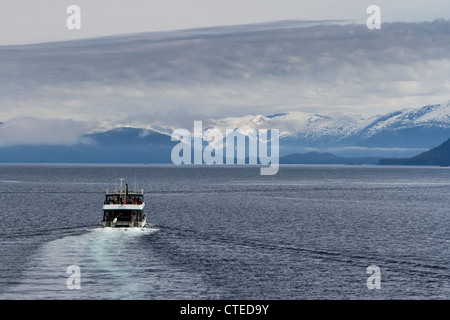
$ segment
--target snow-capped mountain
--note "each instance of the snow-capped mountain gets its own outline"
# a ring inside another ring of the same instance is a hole
[[[223,132],[227,129],[238,128],[242,130],[251,128],[255,130],[264,129],[280,129],[280,144],[283,149],[292,151],[296,148],[321,149],[330,149],[339,148],[353,151],[360,150],[360,154],[367,152],[367,148],[380,150],[385,149],[398,150],[405,149],[404,152],[416,153],[421,149],[428,149],[438,145],[450,137],[450,101],[442,104],[429,105],[418,108],[408,108],[380,115],[366,115],[346,113],[342,114],[316,114],[294,111],[264,116],[262,115],[226,118],[222,119],[212,119],[206,122],[206,127],[218,129]]]
[[[335,137],[335,139],[339,140],[347,136],[357,133],[368,125],[373,121],[373,117],[348,114],[339,114],[329,115],[311,114],[298,111],[281,113],[265,116],[261,115],[253,116],[247,116],[239,118],[234,117],[216,120],[212,119],[208,121],[209,128],[215,128],[225,132],[225,129],[238,128],[242,130],[251,128],[255,130],[264,129],[280,129],[280,138],[293,137],[305,138],[312,140],[317,140],[325,136]]]
[[[265,115],[256,115],[203,120],[203,130],[217,128],[224,136],[227,129],[239,129],[244,132],[248,129],[280,129],[280,157],[295,153],[307,153],[313,151],[323,153],[331,153],[340,157],[370,157],[401,158],[412,157],[440,145],[450,138],[450,101],[442,104],[429,105],[418,108],[403,109],[382,115],[372,116],[353,114],[315,114],[296,111]],[[83,135],[78,144],[72,145],[13,145],[1,148],[0,162],[63,162],[67,161],[82,162],[123,162],[170,163],[171,150],[178,142],[171,140],[171,134],[175,128],[150,127],[142,128],[111,124],[112,127]]]
[[[353,156],[408,157],[413,156],[436,146],[450,138],[450,101],[445,103],[430,105],[417,108],[409,108],[378,115],[366,115],[351,113],[320,114],[297,111],[292,111],[267,115],[251,115],[204,120],[202,124],[203,130],[212,129],[219,130],[224,136],[227,129],[238,129],[242,132],[253,128],[257,133],[259,129],[280,129],[280,155],[313,151],[334,153],[340,156]],[[148,127],[139,129],[139,137],[148,135],[146,143],[160,143],[160,141],[152,142],[154,138],[150,133],[155,133],[154,137],[165,137],[169,144],[171,132],[176,128]],[[114,130],[103,130],[108,133]]]
[[[325,137],[332,137],[337,140],[341,140],[353,136],[359,136],[368,138],[386,130],[400,130],[421,127],[450,128],[450,101],[443,104],[429,105],[419,108],[410,108],[397,111],[382,115],[370,116],[350,113],[325,115],[305,113],[298,111],[288,112],[265,116],[261,115],[238,117],[233,117],[221,119],[212,119],[208,121],[208,127],[212,127],[223,131],[230,128],[237,128],[244,129],[251,128],[256,130],[261,129],[265,129],[276,128],[280,130],[280,137],[291,137],[306,138],[312,140],[319,140]]]

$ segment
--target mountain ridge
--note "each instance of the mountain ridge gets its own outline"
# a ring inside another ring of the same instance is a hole
[[[262,115],[237,117],[232,117],[221,119],[210,119],[210,125],[220,128],[251,128],[255,129],[264,128],[276,128],[275,124],[279,124],[281,136],[295,136],[301,135],[318,139],[324,136],[334,136],[340,139],[350,135],[357,135],[370,137],[385,129],[405,129],[420,126],[430,126],[450,128],[450,100],[444,103],[424,106],[417,108],[406,108],[379,115],[368,115],[345,113],[341,114],[337,113],[330,115],[297,111],[284,112],[266,116]]]
[[[330,153],[342,158],[362,158],[366,157],[385,158],[408,158],[435,147],[450,137],[450,102],[398,110],[377,116],[367,116],[349,113],[328,115],[298,111],[282,112],[266,115],[251,115],[218,119],[208,119],[203,122],[203,129],[218,129],[224,134],[228,129],[254,130],[280,128],[280,157],[296,154],[303,154],[311,152]],[[78,144],[66,145],[12,145],[0,147],[0,162],[21,162],[36,159],[40,147],[48,153],[47,157],[43,156],[38,160],[56,158],[66,160],[96,162],[127,161],[127,155],[131,162],[170,162],[171,149],[177,142],[171,140],[171,134],[176,127],[168,127],[142,128],[130,126],[113,126],[108,129],[84,134],[80,137]],[[1,127],[8,126],[6,121]],[[120,147],[120,151],[116,150],[115,146]]]
[[[438,146],[420,154],[416,156],[408,158],[394,158],[380,159],[379,164],[382,165],[419,165],[442,166],[450,166],[450,138],[443,143]]]

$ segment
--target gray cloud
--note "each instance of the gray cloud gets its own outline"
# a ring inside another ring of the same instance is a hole
[[[119,34],[167,30],[178,30],[198,27],[232,25],[291,19],[304,20],[345,19],[363,23],[367,20],[366,8],[374,2],[367,0],[322,0],[318,1],[296,0],[226,0],[146,0],[109,0],[106,6],[104,1],[79,0],[75,3],[81,7],[82,30],[68,30],[65,25],[67,7],[74,3],[69,0],[29,0],[9,1],[5,0],[0,2],[0,31],[0,44],[12,44],[51,41],[59,41]],[[440,0],[377,0],[376,4],[381,8],[383,22],[402,21],[428,21],[440,18],[449,18],[450,6],[448,1]]]
[[[100,121],[140,123],[146,121],[160,125],[183,125],[194,117],[204,118],[253,114],[267,114],[292,110],[313,112],[356,111],[362,113],[381,113],[398,108],[448,101],[450,65],[449,21],[438,20],[433,22],[383,24],[381,30],[368,30],[365,25],[345,24],[327,20],[320,23],[288,21],[268,24],[140,34],[34,45],[0,47],[0,117],[6,120],[21,115],[37,115],[48,118],[71,118],[82,121]]]
[[[0,125],[0,147],[12,145],[56,145],[73,144],[81,142],[80,137],[83,134],[90,128],[86,123],[68,119],[64,120],[58,119],[39,119],[31,117],[18,117],[9,120],[9,121]]]

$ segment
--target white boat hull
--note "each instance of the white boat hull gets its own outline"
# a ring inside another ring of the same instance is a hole
[[[132,227],[142,228],[146,226],[147,224],[146,222],[146,218],[142,219],[144,220],[136,221],[118,221],[115,219],[117,221],[102,221],[101,224],[104,227],[118,228],[123,227],[129,227],[134,228]]]

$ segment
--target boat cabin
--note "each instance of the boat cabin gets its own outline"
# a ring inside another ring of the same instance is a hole
[[[105,193],[105,198],[103,206],[103,219],[101,223],[104,227],[142,227],[146,225],[146,216],[144,212],[144,208],[145,204],[144,199],[144,190],[128,190],[128,185],[126,184],[125,190],[120,189],[111,190],[107,189]]]

